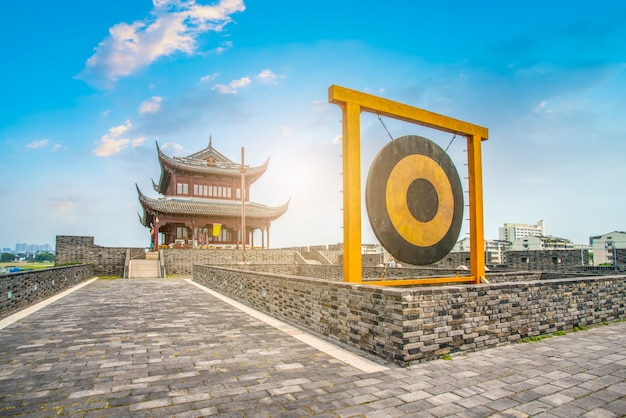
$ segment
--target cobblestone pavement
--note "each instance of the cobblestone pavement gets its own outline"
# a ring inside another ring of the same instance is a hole
[[[626,321],[532,343],[516,344],[453,357],[451,361],[439,360],[405,369],[397,367],[366,374],[240,311],[181,279],[135,279],[131,280],[97,280],[0,331],[0,416],[173,417],[219,416],[224,417],[298,417],[303,416],[346,417],[447,416],[470,417],[492,416],[511,417],[613,417],[626,415]]]

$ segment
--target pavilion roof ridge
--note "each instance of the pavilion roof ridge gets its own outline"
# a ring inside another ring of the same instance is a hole
[[[158,156],[160,163],[181,170],[192,171],[201,174],[211,174],[237,176],[241,175],[241,165],[230,160],[224,161],[215,160],[215,164],[211,165],[205,160],[200,160],[192,155],[187,157],[170,157],[161,150],[157,143]],[[269,157],[261,166],[252,167],[248,165],[244,165],[248,181],[253,182],[262,176],[267,169],[269,162]]]
[[[206,160],[210,157],[212,157],[218,162],[237,164],[215,149],[212,144],[212,134],[209,140],[209,143],[207,147],[201,150],[181,158],[191,159],[195,159]]]

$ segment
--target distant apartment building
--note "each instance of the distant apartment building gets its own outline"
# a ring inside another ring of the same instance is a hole
[[[536,225],[511,223],[505,223],[504,226],[499,228],[499,241],[505,241],[514,242],[515,240],[529,236],[545,236],[546,234],[544,220],[539,220]]]
[[[512,251],[535,250],[556,250],[575,249],[575,245],[570,240],[563,238],[548,236],[525,236],[527,237],[515,239],[512,243]]]
[[[485,262],[488,265],[505,264],[505,254],[511,247],[509,242],[497,240],[484,240]],[[464,238],[456,243],[451,252],[470,252],[470,238]]]
[[[617,265],[624,264],[624,253],[626,253],[626,232],[620,231],[614,231],[603,235],[591,236],[589,240],[592,251],[593,251],[594,265],[608,264]]]

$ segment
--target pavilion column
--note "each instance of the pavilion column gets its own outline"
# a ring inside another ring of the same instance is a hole
[[[196,248],[195,244],[197,236],[197,232],[195,222],[195,220],[192,220],[191,233],[191,241],[192,241],[191,245],[192,249],[194,249]]]
[[[160,225],[159,222],[157,222],[153,224],[153,229],[152,231],[153,235],[152,239],[153,245],[153,250],[157,250],[159,245],[159,241],[158,237],[159,233],[159,229]]]
[[[266,227],[262,227],[261,230],[261,248],[264,249],[265,249],[265,231]]]
[[[268,226],[267,231],[267,249],[270,249],[270,230]]]

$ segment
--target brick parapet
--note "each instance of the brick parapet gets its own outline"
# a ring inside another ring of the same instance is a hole
[[[66,289],[82,282],[93,275],[91,266],[82,264],[64,267],[60,267],[31,271],[19,272],[0,275],[0,318],[5,317],[36,302],[46,299]]]
[[[586,249],[563,249],[559,250],[514,250],[507,251],[505,255],[506,263],[506,267],[515,270],[559,271],[568,271],[581,268],[585,266],[589,265],[589,251]]]
[[[300,326],[325,337],[395,362],[404,366],[437,358],[444,354],[471,351],[517,341],[526,337],[548,334],[626,317],[625,297],[626,291],[625,276],[465,285],[406,288],[381,287],[278,274],[236,270],[205,266],[194,266],[194,280],[264,312]]]
[[[56,236],[56,247],[55,264],[59,266],[72,263],[79,263],[90,264],[93,268],[94,275],[106,275],[123,276],[124,272],[124,266],[127,250],[130,250],[131,258],[136,258],[145,257],[145,248],[117,247],[105,247],[94,244],[94,237],[76,236]]]
[[[193,264],[242,266],[253,265],[266,265],[273,270],[278,265],[295,265],[295,257],[296,251],[292,250],[252,250],[246,251],[246,265],[242,264],[242,250],[216,249],[210,250],[176,249],[163,249],[162,254],[167,274],[192,275]]]

